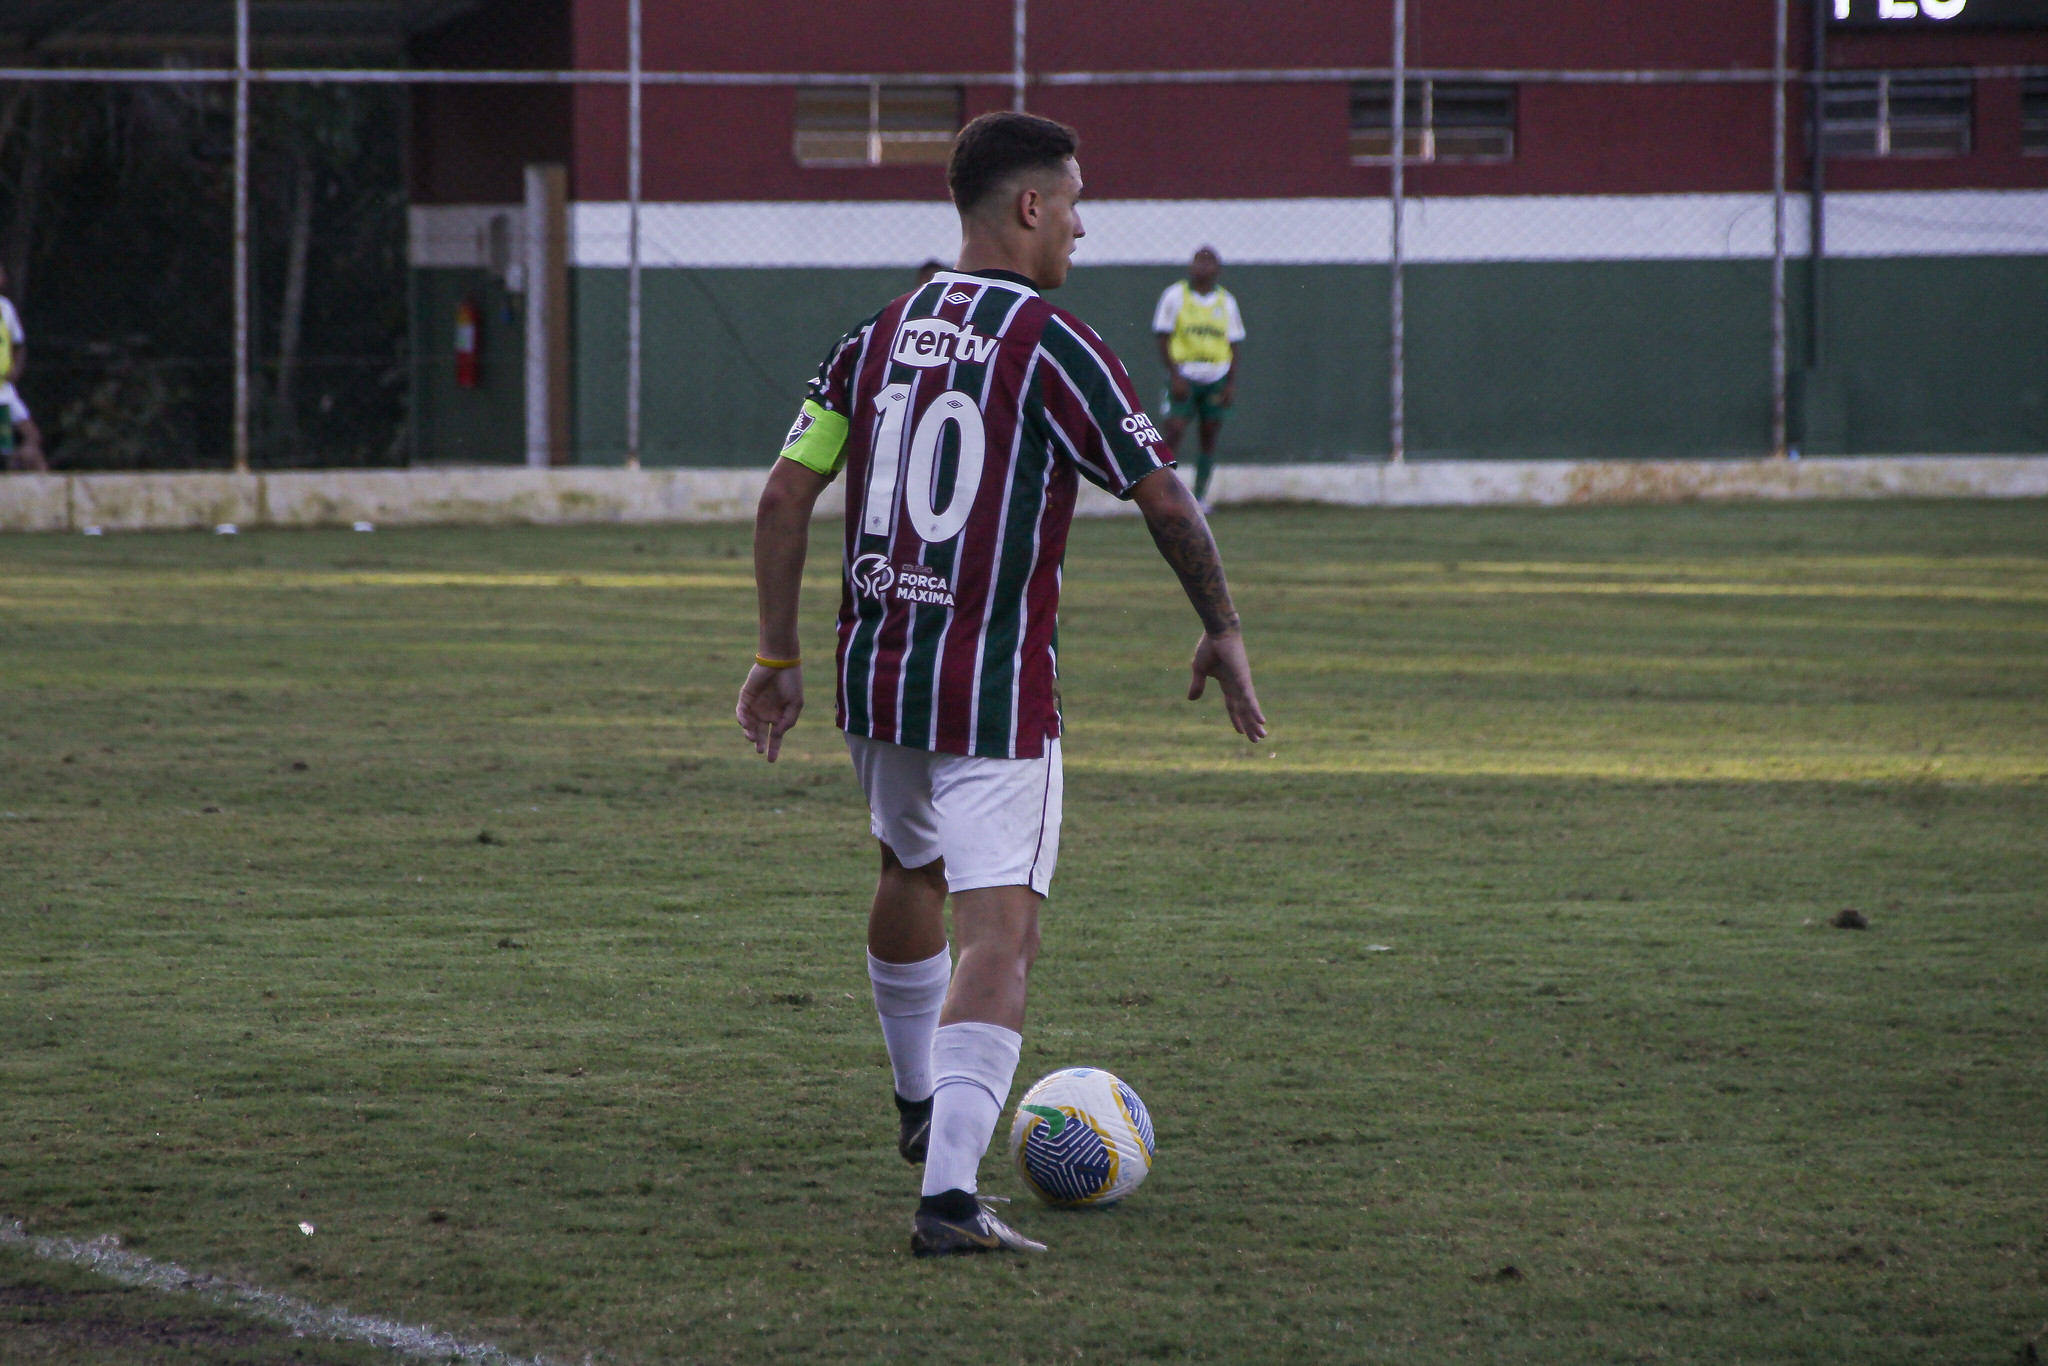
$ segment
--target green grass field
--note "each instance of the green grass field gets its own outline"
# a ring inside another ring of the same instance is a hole
[[[772,770],[739,742],[730,703],[753,640],[743,527],[7,538],[0,549],[0,1219],[79,1239],[114,1233],[145,1255],[559,1359],[603,1362],[1382,1362],[2011,1363],[2048,1312],[2048,506],[2038,502],[1452,512],[1231,511],[1218,518],[1275,735],[1253,750],[1182,692],[1195,623],[1136,522],[1079,525],[1067,571],[1068,822],[1020,1076],[1090,1062],[1125,1074],[1153,1107],[1162,1150],[1150,1183],[1113,1213],[1013,1210],[1049,1257],[917,1265],[904,1252],[915,1177],[900,1161],[859,945],[875,855],[825,690]],[[215,1313],[183,1297],[102,1304],[79,1274],[0,1253],[0,1357],[12,1362],[363,1361],[363,1352],[236,1328],[168,1335],[147,1325]],[[827,655],[834,549],[817,541],[809,654]],[[1021,1197],[1015,1175],[991,1159],[983,1188]]]

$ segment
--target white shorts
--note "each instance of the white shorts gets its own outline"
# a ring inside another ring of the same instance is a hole
[[[12,382],[0,384],[0,407],[4,407],[12,421],[17,424],[32,421],[30,410],[19,395]]]
[[[887,844],[906,868],[917,868],[943,857],[949,892],[1025,884],[1042,895],[1047,894],[1058,857],[1064,779],[1058,739],[1047,739],[1045,756],[1034,760],[939,754],[848,734],[848,746],[871,811],[873,836]]]

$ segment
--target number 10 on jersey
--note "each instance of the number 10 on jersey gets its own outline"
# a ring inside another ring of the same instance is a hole
[[[902,436],[912,395],[910,383],[895,383],[882,388],[875,401],[879,413],[864,504],[863,532],[887,537],[893,525],[899,469],[903,476],[905,505],[914,530],[927,545],[951,541],[966,525],[984,472],[985,430],[980,409],[969,395],[957,390],[944,391],[929,404],[911,436],[906,463]],[[950,489],[938,489],[939,454],[948,424],[957,432],[957,456]]]

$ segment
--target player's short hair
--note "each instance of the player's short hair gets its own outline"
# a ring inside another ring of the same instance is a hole
[[[1059,168],[1078,151],[1079,135],[1074,129],[1049,119],[1016,111],[996,111],[974,118],[956,136],[948,170],[948,185],[954,204],[963,215],[974,211],[993,191],[1019,172]]]

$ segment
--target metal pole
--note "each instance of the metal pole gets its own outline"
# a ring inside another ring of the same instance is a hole
[[[1406,57],[1406,0],[1393,0],[1392,152],[1390,206],[1390,359],[1389,363],[1390,401],[1390,462],[1405,461],[1405,388],[1403,258],[1403,217],[1406,122],[1405,111]]]
[[[629,86],[630,72],[613,70],[293,68],[252,68],[251,84]],[[990,72],[781,72],[643,71],[641,79],[645,86],[709,88],[793,88],[858,85],[874,81],[921,87],[1015,85],[1015,68]],[[1773,77],[1769,68],[1608,70],[1408,67],[1409,79],[1557,85],[1767,85]],[[1391,67],[1368,68],[1203,69],[1167,71],[1041,72],[1026,83],[1047,87],[1093,86],[1337,84],[1390,79]],[[0,67],[0,83],[145,84],[233,84],[238,74],[232,66],[214,68]],[[1913,75],[1982,81],[2035,79],[2048,72],[2048,65],[2020,63],[1915,67]]]
[[[1809,164],[1809,269],[1807,299],[1810,367],[1817,370],[1824,364],[1824,334],[1823,283],[1825,248],[1825,178],[1824,115],[1827,26],[1827,0],[1810,0],[1812,11],[1812,49],[1810,59],[1812,78],[1808,84]]]
[[[1026,50],[1027,0],[1013,0],[1013,55],[1011,80],[1013,95],[1013,110],[1024,111],[1026,107]]]
[[[1787,457],[1787,373],[1785,284],[1786,230],[1786,152],[1787,118],[1786,85],[1788,0],[1776,0],[1775,11],[1773,105],[1773,251],[1771,275],[1771,363],[1772,407],[1771,452],[1775,458]]]
[[[250,0],[237,0],[233,232],[234,236],[233,284],[234,372],[233,455],[235,472],[247,474],[250,469],[250,332],[249,263],[250,41]]]
[[[638,470],[641,460],[642,381],[642,279],[641,234],[643,94],[642,79],[642,0],[629,0],[629,119],[628,142],[629,247],[627,333],[626,467]]]

